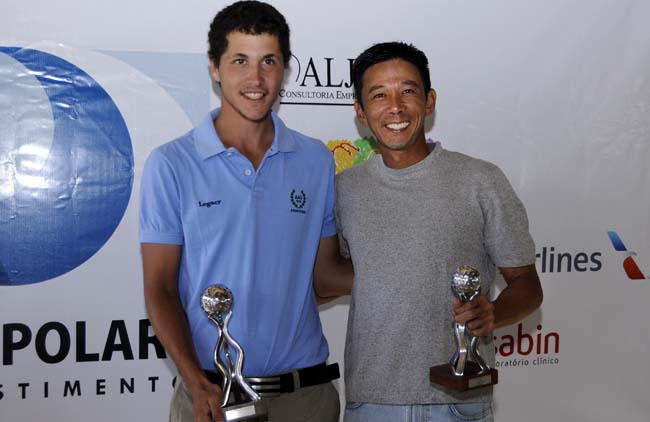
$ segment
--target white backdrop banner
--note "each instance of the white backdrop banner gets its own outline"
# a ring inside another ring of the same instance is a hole
[[[429,56],[433,86],[438,94],[437,110],[427,127],[429,137],[449,148],[493,162],[505,171],[527,208],[538,255],[537,266],[546,293],[542,309],[521,323],[494,333],[500,382],[495,391],[495,414],[498,421],[646,421],[650,408],[650,342],[644,309],[650,301],[650,35],[650,3],[643,0],[619,0],[523,2],[512,0],[482,2],[429,0],[396,2],[382,0],[305,2],[273,1],[292,27],[292,58],[276,110],[291,127],[323,140],[333,152],[340,171],[364,160],[373,153],[365,131],[354,121],[350,61],[372,43],[394,40],[412,42]],[[186,2],[33,0],[3,4],[0,16],[0,321],[1,325],[0,420],[105,421],[166,420],[174,369],[152,332],[144,309],[137,225],[139,183],[143,162],[153,148],[186,132],[220,101],[210,81],[206,54],[208,26],[215,13],[229,2],[198,0]],[[343,298],[322,307],[321,313],[333,360],[342,363],[348,301]]]

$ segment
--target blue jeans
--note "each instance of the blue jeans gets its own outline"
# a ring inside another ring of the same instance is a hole
[[[344,422],[464,422],[468,421],[477,422],[493,422],[491,403],[438,404],[426,405],[387,405],[367,403],[347,402],[345,411]]]

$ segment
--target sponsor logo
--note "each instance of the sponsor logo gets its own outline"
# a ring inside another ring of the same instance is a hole
[[[124,320],[115,320],[111,321],[100,346],[88,344],[87,321],[76,321],[73,328],[60,321],[49,321],[38,327],[34,327],[18,322],[2,324],[2,366],[23,365],[35,356],[44,364],[56,364],[73,361],[77,363],[102,362],[117,360],[131,361],[136,360],[163,359],[167,357],[162,345],[152,331],[149,319],[137,320],[137,333],[129,332],[128,327],[134,325]],[[138,392],[156,392],[160,381],[169,378],[169,373],[135,377],[129,376],[111,377],[92,379],[54,379],[49,375],[46,380],[39,381],[30,376],[29,380],[0,384],[0,401],[4,399],[25,399],[54,397],[67,398],[76,398],[91,395],[103,396],[108,393],[131,394]],[[97,334],[97,327],[92,327],[92,332]]]
[[[290,200],[293,206],[291,212],[306,214],[306,211],[302,209],[304,208],[307,201],[306,194],[301,189],[298,194],[294,188],[290,194]]]
[[[73,64],[54,55],[37,50],[13,47],[0,47],[0,66],[4,74],[0,81],[0,175],[0,285],[21,285],[37,283],[52,279],[77,268],[99,251],[112,235],[123,217],[130,198],[134,176],[134,163],[131,139],[123,117],[108,93],[88,74]]]
[[[602,252],[572,251],[559,251],[553,246],[545,246],[536,254],[537,262],[537,268],[540,273],[586,272],[596,272],[601,270],[603,266],[601,259],[602,257]]]
[[[560,333],[552,331],[550,332],[544,332],[541,324],[537,325],[535,333],[526,333],[523,328],[523,324],[519,323],[516,328],[516,334],[506,334],[499,337],[493,336],[496,359],[495,365],[497,368],[506,367],[535,367],[559,364],[560,342]]]
[[[75,379],[62,380],[60,383],[52,381],[33,382],[20,382],[14,385],[6,385],[0,384],[0,401],[6,398],[11,401],[16,399],[25,400],[51,397],[68,399],[86,397],[90,395],[103,396],[114,392],[121,395],[145,392],[157,393],[161,377],[157,376],[139,377],[123,377],[114,379],[100,378],[90,381]],[[169,381],[169,386],[173,385],[173,381]]]
[[[76,362],[112,361],[116,355],[121,355],[124,360],[132,360],[136,359],[135,349],[137,353],[137,359],[142,360],[149,359],[150,347],[153,347],[157,358],[162,359],[166,358],[165,351],[156,336],[151,332],[149,319],[138,320],[137,342],[135,347],[131,342],[126,320],[112,320],[109,326],[101,353],[99,350],[90,353],[87,343],[87,321],[76,321],[74,328],[66,326],[63,322],[53,321],[44,324],[36,329],[22,323],[7,323],[2,325],[2,366],[13,366],[17,356],[31,348],[36,352],[36,356],[44,363],[51,364],[57,364],[71,358]]]
[[[279,93],[281,104],[296,105],[350,106],[354,104],[355,95],[352,88],[351,73],[352,64],[354,59],[348,58],[322,57],[300,57],[292,55],[288,71],[287,83]]]
[[[614,231],[608,231],[607,233],[612,244],[615,250],[624,256],[623,263],[623,269],[630,280],[641,280],[646,278],[642,271],[640,269],[633,257],[637,254],[632,251],[628,251],[619,235]]]

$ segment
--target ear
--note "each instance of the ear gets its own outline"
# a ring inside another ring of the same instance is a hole
[[[362,106],[359,101],[355,101],[354,106],[357,118],[362,125],[368,127],[368,124],[366,116]]]
[[[426,100],[425,111],[427,116],[432,114],[435,109],[436,99],[437,98],[436,93],[434,89],[430,89],[426,96]]]
[[[214,81],[220,83],[220,78],[218,66],[216,65],[212,59],[210,59],[209,62],[210,70],[210,74]]]

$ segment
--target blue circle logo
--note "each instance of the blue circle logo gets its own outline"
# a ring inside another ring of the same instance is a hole
[[[25,285],[49,280],[79,267],[99,250],[113,234],[124,214],[131,194],[134,176],[132,144],[124,119],[108,93],[87,73],[63,59],[41,51],[10,47],[0,47],[0,285]]]

